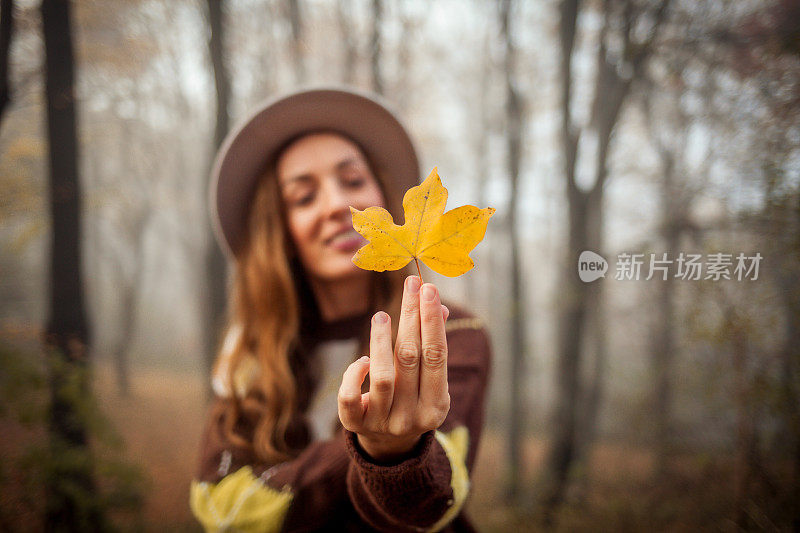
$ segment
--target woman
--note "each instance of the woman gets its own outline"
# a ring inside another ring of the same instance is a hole
[[[349,207],[385,206],[400,221],[400,194],[417,183],[419,172],[416,153],[406,132],[394,116],[374,98],[343,90],[312,90],[291,95],[264,105],[227,138],[216,159],[210,200],[218,239],[235,265],[228,328],[212,378],[216,395],[203,436],[199,472],[191,487],[191,510],[207,530],[266,531],[324,530],[363,531],[472,531],[463,509],[481,430],[490,356],[488,338],[476,319],[441,304],[438,288],[402,271],[381,273],[360,270],[351,262],[354,252],[366,242],[353,230]]]

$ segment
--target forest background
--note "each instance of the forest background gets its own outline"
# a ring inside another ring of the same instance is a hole
[[[467,305],[489,325],[495,355],[486,421],[467,510],[482,531],[627,529],[800,530],[800,4],[795,0],[433,0],[43,0],[0,0],[0,514],[0,531],[23,531],[70,523],[76,529],[197,530],[187,504],[209,389],[208,376],[225,301],[225,264],[211,236],[206,204],[209,167],[222,137],[257,103],[301,86],[345,84],[384,95],[407,124],[420,150],[423,174],[437,165],[454,206],[467,203],[498,208],[485,239],[472,254],[477,268],[453,281],[426,272],[450,300]],[[608,260],[606,276],[588,283],[579,277],[579,255],[588,249]]]

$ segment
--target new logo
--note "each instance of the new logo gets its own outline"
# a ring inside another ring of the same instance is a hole
[[[604,276],[608,269],[608,263],[603,257],[596,253],[588,250],[581,253],[578,260],[578,273],[582,282],[592,282]]]

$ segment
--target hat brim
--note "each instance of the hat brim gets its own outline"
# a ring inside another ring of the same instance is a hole
[[[212,223],[217,240],[229,258],[233,258],[243,244],[245,231],[247,211],[256,185],[271,160],[290,140],[308,132],[328,130],[341,133],[357,143],[377,170],[395,185],[400,193],[419,183],[419,162],[410,136],[394,114],[374,96],[369,96],[347,89],[326,88],[309,90],[270,100],[260,106],[226,137],[217,155],[212,172],[209,194]]]

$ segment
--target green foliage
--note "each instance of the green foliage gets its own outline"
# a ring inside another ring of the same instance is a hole
[[[103,414],[87,385],[90,377],[88,369],[79,365],[69,365],[54,353],[44,357],[0,344],[0,423],[7,438],[0,461],[0,492],[10,496],[0,499],[0,530],[28,530],[41,521],[47,510],[46,487],[57,488],[54,492],[69,500],[76,510],[73,527],[84,530],[99,522],[101,530],[141,529],[141,511],[148,482],[139,466],[129,463],[123,456],[123,441]],[[85,428],[90,446],[81,446],[53,437],[48,431],[50,399],[50,383],[61,382],[53,393],[56,399],[69,405],[73,413],[71,423]],[[5,449],[10,446],[11,454]]]

